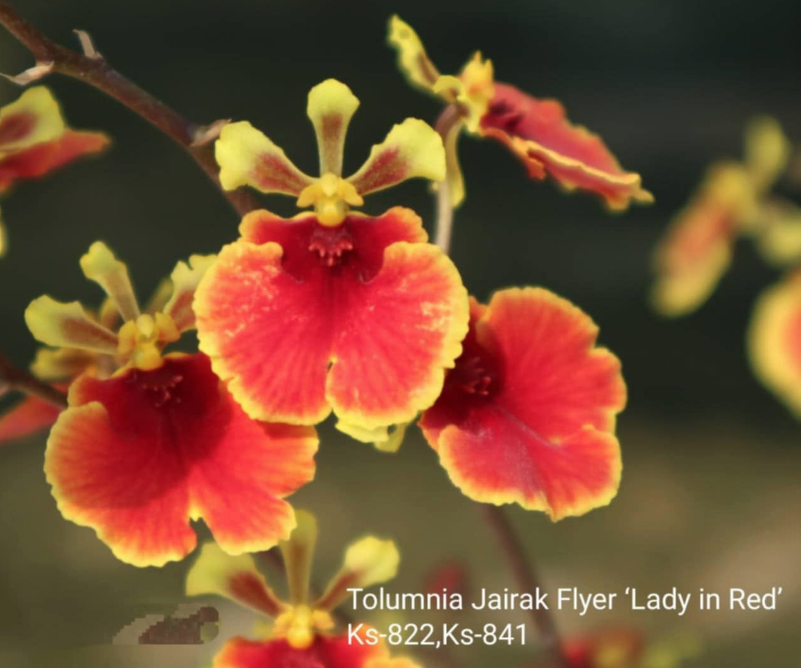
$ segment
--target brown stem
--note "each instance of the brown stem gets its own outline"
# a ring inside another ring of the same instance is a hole
[[[85,52],[84,54],[62,46],[49,39],[5,2],[0,2],[0,23],[23,45],[28,49],[40,65],[52,64],[51,70],[86,83],[118,101],[149,122],[184,148],[217,186],[239,214],[243,215],[259,207],[258,202],[246,190],[224,191],[219,182],[217,166],[211,145],[194,145],[203,134],[204,127],[191,122],[113,69],[94,49],[85,33],[79,33]]]
[[[445,179],[438,187],[436,197],[436,215],[435,242],[447,255],[450,250],[454,212],[451,194],[451,170],[447,168]],[[435,123],[435,129],[440,135],[446,147],[446,152],[449,144],[449,136],[452,131],[458,131],[457,126],[461,124],[463,116],[461,108],[455,104],[450,104],[444,110]],[[446,154],[446,165],[449,161]],[[450,156],[455,160],[455,156]]]
[[[522,591],[533,593],[539,589],[544,590],[532,559],[528,555],[515,530],[501,507],[482,503],[481,509],[488,524],[493,531],[514,577]],[[563,652],[563,648],[554,618],[548,609],[537,608],[530,611],[531,619],[555,665],[561,668],[569,668],[569,664]]]
[[[27,371],[15,365],[0,353],[0,381],[10,389],[30,395],[50,403],[58,408],[62,409],[67,407],[66,395],[50,385],[39,380]]]

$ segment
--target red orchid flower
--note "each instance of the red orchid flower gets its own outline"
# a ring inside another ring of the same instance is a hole
[[[317,535],[317,523],[312,514],[298,510],[298,525],[289,540],[281,543],[290,597],[288,602],[277,597],[249,555],[234,557],[226,554],[213,543],[205,544],[187,577],[186,590],[189,596],[215,594],[224,596],[272,620],[265,638],[258,640],[236,637],[228,641],[214,660],[213,668],[379,668],[420,668],[404,656],[391,658],[384,642],[350,642],[347,634],[333,633],[335,622],[330,612],[343,601],[349,587],[364,588],[388,581],[396,575],[400,556],[393,542],[367,536],[350,545],[346,551],[343,566],[320,597],[312,601],[309,590],[313,551]]]
[[[494,295],[487,307],[472,301],[470,331],[464,343],[464,352],[447,378],[443,392],[433,407],[425,411],[419,423],[428,442],[434,448],[452,481],[472,500],[496,504],[517,503],[527,509],[547,512],[553,520],[585,513],[594,508],[608,504],[617,492],[621,474],[620,446],[614,434],[615,416],[625,406],[626,392],[618,360],[610,351],[595,346],[598,328],[587,315],[567,301],[541,288],[504,289]]]
[[[179,263],[172,275],[172,295],[159,312],[141,313],[125,266],[101,243],[95,243],[80,262],[85,275],[103,288],[116,307],[123,324],[116,332],[89,316],[78,302],[60,303],[46,296],[33,301],[25,313],[27,324],[36,338],[49,345],[78,349],[115,357],[121,368],[108,379],[84,373],[70,385],[67,407],[50,431],[45,458],[45,472],[62,515],[78,524],[92,527],[119,559],[138,566],[157,565],[182,558],[194,549],[197,540],[188,520],[203,518],[222,547],[231,552],[268,549],[289,535],[294,525],[294,509],[283,499],[313,478],[317,438],[314,429],[277,424],[267,425],[249,420],[211,370],[210,360],[202,354],[162,354],[163,348],[195,325],[191,305],[196,285],[214,258],[193,256],[189,264]]]
[[[85,155],[98,153],[109,145],[109,138],[102,133],[73,131],[67,127],[57,103],[48,89],[43,87],[35,87],[24,92],[20,98],[0,109],[0,193],[7,192],[16,181],[40,177]],[[5,250],[5,233],[0,221],[0,256]]]
[[[611,210],[625,210],[631,202],[648,203],[653,201],[652,195],[641,187],[641,177],[637,174],[624,171],[600,138],[582,127],[573,125],[567,120],[564,108],[558,101],[534,98],[511,85],[495,82],[492,63],[476,53],[458,76],[441,75],[428,56],[420,39],[414,30],[397,16],[392,16],[389,28],[389,43],[398,50],[399,67],[411,84],[444,99],[455,112],[445,137],[451,205],[456,207],[463,201],[465,193],[456,147],[462,130],[481,137],[489,137],[504,144],[523,163],[531,177],[541,181],[548,175],[567,191],[579,189],[600,195]]]
[[[307,112],[316,130],[322,177],[309,177],[288,161],[283,151],[246,122],[226,125],[216,145],[221,181],[227,189],[247,184],[264,191],[295,195],[299,207],[314,206],[315,210],[286,220],[264,210],[251,213],[241,222],[241,239],[225,247],[202,281],[194,301],[201,350],[211,357],[214,369],[246,412],[255,419],[314,425],[334,411],[342,430],[364,440],[383,440],[388,426],[410,420],[417,412],[431,405],[441,390],[444,374],[461,351],[460,343],[467,330],[468,309],[467,294],[452,261],[428,241],[419,217],[409,210],[395,207],[377,218],[350,211],[369,193],[417,176],[440,180],[444,174],[443,148],[439,136],[421,120],[409,119],[393,128],[383,143],[373,148],[365,164],[347,180],[341,176],[345,132],[359,102],[345,85],[330,79],[310,90]]]

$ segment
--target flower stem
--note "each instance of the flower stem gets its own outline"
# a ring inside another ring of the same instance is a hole
[[[435,242],[447,255],[450,251],[454,213],[453,204],[451,194],[451,184],[452,170],[447,168],[445,178],[438,186],[436,193],[436,215]],[[453,131],[457,131],[457,127],[462,121],[463,113],[459,106],[454,103],[445,108],[435,123],[435,129],[440,135],[446,147],[446,152],[449,144],[449,134]],[[450,163],[446,155],[446,166]]]
[[[239,214],[244,215],[260,206],[248,191],[240,190],[228,192],[223,190],[220,184],[212,143],[202,142],[206,127],[191,122],[113,69],[95,49],[87,34],[78,32],[85,53],[80,53],[60,45],[49,39],[5,2],[0,1],[0,23],[23,45],[30,51],[40,66],[49,66],[46,72],[56,72],[83,82],[112,97],[157,128],[184,148],[215,184]]]
[[[62,392],[48,384],[36,378],[27,371],[15,365],[0,353],[0,383],[11,389],[40,399],[62,409],[67,407],[66,395]]]
[[[509,567],[521,591],[533,593],[538,589],[543,589],[535,564],[527,553],[518,535],[502,507],[482,503],[481,509],[485,519],[493,531]],[[561,668],[569,668],[569,663],[564,655],[561,641],[554,618],[548,609],[536,608],[530,611],[531,619],[555,665]]]

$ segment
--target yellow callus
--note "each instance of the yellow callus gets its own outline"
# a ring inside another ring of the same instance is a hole
[[[317,181],[303,189],[298,198],[297,205],[302,208],[313,206],[319,223],[327,227],[335,227],[343,223],[351,206],[363,206],[363,199],[352,184],[331,172],[325,174]]]
[[[329,630],[335,626],[330,614],[322,610],[315,610],[307,605],[298,605],[279,615],[275,622],[274,631],[275,636],[286,638],[287,642],[295,649],[301,650],[306,649],[312,645],[317,632]]]
[[[180,338],[180,334],[172,318],[163,312],[154,315],[144,314],[133,320],[126,322],[119,331],[118,355],[122,358],[130,361],[133,366],[144,371],[156,369],[162,365],[161,349],[168,343],[176,341]]]

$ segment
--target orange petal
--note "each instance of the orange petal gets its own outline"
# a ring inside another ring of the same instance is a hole
[[[38,178],[83,156],[99,153],[107,148],[110,142],[108,137],[102,133],[67,131],[58,139],[0,157],[0,192],[6,190],[18,180]]]
[[[56,420],[61,411],[50,403],[34,397],[27,397],[0,416],[0,444],[35,434],[51,426]]]
[[[472,499],[498,504],[515,502],[528,509],[544,510],[554,519],[581,514],[609,502],[617,492],[621,470],[619,443],[613,435],[616,414],[625,406],[626,393],[617,358],[605,349],[595,347],[597,328],[588,316],[567,301],[539,288],[505,290],[495,294],[486,310],[474,305],[471,331],[464,343],[464,352],[449,375],[439,401],[423,415],[419,425],[455,484]]]
[[[60,417],[50,433],[44,468],[63,516],[79,524],[92,527],[120,559],[138,566],[159,565],[185,557],[194,547],[197,539],[187,520],[204,518],[220,546],[231,554],[268,549],[287,536],[294,525],[293,511],[284,498],[313,477],[316,436],[313,430],[282,425],[261,425],[248,419],[221,386],[204,355],[167,357],[162,367],[152,371],[129,369],[106,381],[83,376],[70,387],[70,407]]]
[[[758,299],[748,333],[749,354],[754,371],[758,378],[799,416],[801,416],[801,273],[795,272],[777,284],[766,290]]]
[[[445,368],[452,366],[466,330],[467,298],[453,263],[435,247],[420,242],[426,239],[419,218],[408,210],[395,208],[378,218],[350,216],[340,228],[324,228],[311,216],[300,216],[288,222],[267,212],[252,213],[242,224],[244,239],[225,248],[199,287],[195,303],[201,349],[212,357],[214,367],[247,412],[256,419],[312,424],[323,420],[332,408],[342,421],[368,430],[407,421],[433,402],[441,387]]]
[[[567,120],[564,108],[556,100],[540,100],[526,94],[507,84],[495,83],[495,94],[488,111],[481,120],[480,133],[498,140],[508,146],[527,168],[532,178],[543,179],[549,175],[568,191],[579,189],[594,193],[602,197],[610,209],[626,209],[632,201],[646,203],[653,201],[652,195],[641,187],[641,177],[637,174],[624,171],[600,138],[582,127],[573,125]]]
[[[382,644],[372,646],[367,644],[361,645],[357,642],[348,642],[348,635],[332,636],[318,635],[312,645],[306,649],[295,649],[286,640],[281,639],[264,642],[250,641],[243,638],[235,638],[229,641],[214,659],[213,668],[310,668],[366,668],[369,661],[386,657],[386,650]]]

